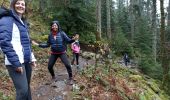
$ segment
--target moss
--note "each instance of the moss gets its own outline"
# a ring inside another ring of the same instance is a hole
[[[158,86],[155,82],[148,82],[148,85],[155,93],[159,93],[160,91],[159,87]]]
[[[13,100],[14,97],[10,95],[9,96],[5,95],[0,91],[0,100]]]
[[[130,75],[129,78],[130,81],[137,82],[141,80],[142,80],[142,76],[138,75]]]
[[[139,95],[139,100],[147,100],[143,92],[142,91]]]

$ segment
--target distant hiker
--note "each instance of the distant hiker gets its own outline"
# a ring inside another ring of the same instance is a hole
[[[9,74],[13,82],[16,92],[16,100],[32,100],[31,94],[30,85],[32,70],[32,65],[35,66],[36,66],[35,62],[36,60],[32,52],[31,45],[28,28],[27,24],[28,24],[23,16],[24,12],[25,13],[26,8],[25,4],[26,5],[24,0],[12,0],[9,13],[10,13],[9,16],[3,16],[0,20],[0,45],[3,52],[5,56],[5,64]]]
[[[39,47],[44,48],[51,47],[51,55],[49,59],[48,65],[48,69],[51,75],[53,80],[55,80],[56,79],[53,67],[55,63],[58,58],[59,57],[64,64],[67,70],[69,77],[69,83],[72,84],[73,84],[73,80],[72,73],[71,65],[68,59],[66,52],[66,47],[65,43],[68,42],[66,43],[71,43],[75,41],[75,40],[69,38],[64,31],[62,31],[58,21],[53,21],[51,24],[51,28],[50,33],[48,37],[47,43],[43,44],[39,44]]]
[[[125,65],[126,67],[130,61],[129,57],[127,53],[125,53],[123,57],[123,58]]]
[[[11,2],[14,0],[9,0],[11,4]]]
[[[71,62],[72,67],[74,64],[75,58],[76,60],[76,64],[77,70],[80,70],[79,61],[80,48],[79,39],[79,34],[77,33],[75,33],[73,37],[74,39],[75,37],[75,42],[72,43],[71,46],[73,57],[72,61]]]

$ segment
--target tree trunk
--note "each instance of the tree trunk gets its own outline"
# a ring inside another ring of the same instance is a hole
[[[168,76],[169,68],[167,59],[165,45],[165,19],[164,8],[163,3],[164,5],[164,0],[160,0],[160,4],[161,16],[161,20],[160,35],[160,41],[161,45],[160,43],[161,49],[161,62],[163,70],[163,77],[162,82],[163,88],[166,88],[167,83],[168,79]]]
[[[149,25],[151,21],[151,15],[150,10],[151,12],[151,7],[150,8],[151,4],[151,0],[147,0],[146,5],[146,10],[148,11],[146,11],[148,23]],[[153,10],[152,11],[153,14]],[[153,4],[152,6],[153,7]],[[152,8],[153,9],[155,8]]]
[[[152,7],[152,29],[153,41],[152,45],[153,57],[156,64],[157,52],[156,54],[157,50],[156,51],[157,43],[157,33],[156,20],[156,0],[152,0],[152,4],[153,2]]]
[[[131,31],[131,42],[134,43],[134,39],[135,27],[135,16],[133,12],[134,11],[133,7],[134,3],[134,0],[130,0],[130,7],[129,11],[130,15],[129,17],[130,17]]]
[[[96,39],[97,41],[101,40],[101,0],[96,0],[96,5],[97,3],[96,8],[96,12],[97,14],[96,13],[97,21],[97,26]]]
[[[111,10],[110,5],[111,4],[110,0],[106,0],[106,4],[107,12],[107,37],[110,41],[112,37],[111,34],[111,18],[110,15],[111,17],[110,12],[110,8]]]
[[[168,19],[167,24],[170,29],[170,0],[169,0],[168,11]]]

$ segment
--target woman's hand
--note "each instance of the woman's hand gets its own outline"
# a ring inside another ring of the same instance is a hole
[[[38,66],[37,65],[35,62],[35,61],[30,64],[34,67]]]
[[[75,36],[71,39],[76,40],[77,40],[77,37]]]
[[[16,70],[16,72],[23,74],[23,68],[22,67],[18,67],[14,70]]]
[[[39,44],[33,40],[32,39],[32,44],[35,45],[37,45],[38,47]]]

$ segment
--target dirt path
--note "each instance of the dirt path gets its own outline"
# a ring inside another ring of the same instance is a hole
[[[31,85],[32,91],[33,100],[71,100],[71,97],[72,85],[67,84],[68,82],[68,77],[66,69],[62,63],[58,60],[56,63],[54,68],[56,76],[57,81],[51,80],[51,78],[49,73],[47,69],[47,63],[45,60],[44,62],[40,64],[40,62],[37,67],[38,68],[35,68],[33,72],[33,76]],[[86,60],[81,57],[80,58],[80,67],[83,68],[86,64],[87,66]],[[73,75],[75,75],[77,74],[77,70],[75,66],[71,68],[74,70],[73,71]],[[76,80],[75,81],[76,83]]]

